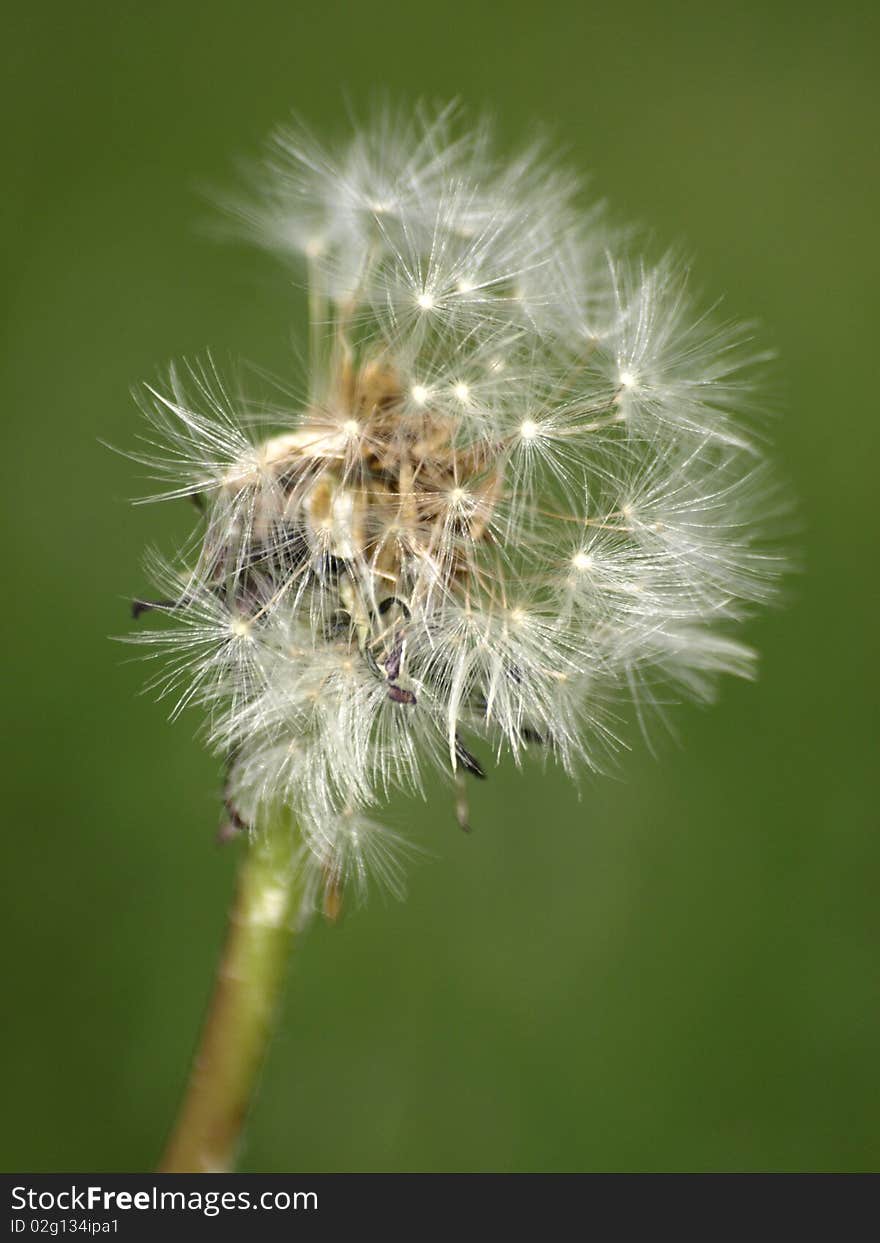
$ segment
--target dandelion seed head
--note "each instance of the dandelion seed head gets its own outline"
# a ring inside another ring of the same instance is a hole
[[[299,126],[275,133],[249,199],[232,205],[247,234],[285,262],[301,263],[309,286],[311,363],[300,393],[267,407],[233,396],[211,363],[171,371],[166,387],[146,390],[142,405],[151,424],[137,457],[162,484],[155,499],[191,497],[202,507],[201,526],[175,566],[152,560],[167,622],[137,637],[165,661],[153,684],[180,709],[194,703],[206,711],[210,743],[229,761],[229,797],[244,820],[283,804],[296,813],[312,863],[314,895],[343,887],[362,892],[370,876],[399,891],[406,844],[376,818],[396,789],[418,790],[431,767],[459,777],[480,770],[479,750],[521,758],[535,748],[569,769],[602,768],[618,745],[614,704],[633,699],[641,715],[660,708],[664,687],[705,700],[721,674],[752,676],[755,659],[737,631],[755,607],[772,602],[786,562],[771,529],[783,506],[754,424],[755,369],[764,357],[749,344],[751,331],[718,320],[699,306],[685,266],[674,254],[651,263],[581,199],[578,183],[538,144],[505,163],[492,154],[488,126],[462,132],[451,109],[379,114],[338,147],[324,147]]]

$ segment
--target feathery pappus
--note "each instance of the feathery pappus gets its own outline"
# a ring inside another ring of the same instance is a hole
[[[756,351],[748,331],[697,306],[680,259],[632,257],[632,236],[610,228],[600,207],[583,207],[579,183],[537,143],[509,161],[496,158],[486,124],[467,131],[447,109],[379,113],[338,147],[325,147],[300,126],[278,130],[253,176],[253,190],[230,205],[240,228],[307,281],[310,335],[307,391],[301,401],[266,416],[231,401],[211,365],[171,371],[168,386],[148,390],[144,406],[152,425],[141,459],[166,485],[157,499],[191,497],[203,512],[190,556],[152,566],[164,599],[134,606],[166,613],[169,623],[136,636],[164,661],[156,684],[181,708],[192,701],[208,709],[210,742],[228,761],[227,809],[234,825],[253,829],[274,806],[289,806],[299,821],[318,890],[333,896],[372,877],[398,890],[406,842],[375,819],[394,789],[419,789],[427,766],[438,766],[455,782],[458,819],[467,826],[466,780],[485,776],[481,756],[538,749],[573,772],[583,764],[598,770],[617,743],[614,703],[634,701],[640,712],[670,693],[709,699],[719,674],[751,675],[755,656],[735,633],[753,607],[773,599],[785,560],[771,536],[779,496],[751,417]]]

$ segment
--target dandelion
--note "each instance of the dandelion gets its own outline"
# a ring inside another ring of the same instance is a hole
[[[708,699],[720,674],[752,675],[754,655],[735,633],[754,608],[773,600],[784,563],[767,534],[779,505],[754,417],[753,368],[763,359],[743,329],[700,308],[680,259],[631,257],[631,240],[611,229],[600,210],[581,208],[578,180],[557,169],[540,144],[506,163],[494,158],[486,125],[462,134],[446,109],[404,117],[384,112],[337,150],[327,150],[301,128],[279,129],[254,177],[254,191],[232,209],[249,237],[305,275],[310,309],[309,369],[303,401],[266,412],[233,402],[211,365],[172,372],[167,389],[147,389],[144,405],[151,427],[141,459],[165,485],[155,499],[191,497],[202,510],[200,529],[179,565],[155,564],[163,599],[135,604],[167,615],[167,625],[137,636],[153,655],[168,654],[156,683],[180,708],[192,702],[204,708],[210,742],[227,763],[226,809],[232,827],[249,833],[264,883],[244,882],[242,922],[262,935],[318,906],[335,916],[346,892],[362,893],[373,880],[400,891],[406,840],[382,825],[382,809],[396,790],[419,791],[429,768],[448,775],[460,824],[468,826],[466,782],[485,775],[485,755],[549,755],[570,771],[602,768],[617,746],[615,702],[658,708],[666,691]],[[174,1159],[204,1169],[228,1159],[229,1136],[212,1146],[201,1114],[186,1125],[215,1156],[189,1149]]]

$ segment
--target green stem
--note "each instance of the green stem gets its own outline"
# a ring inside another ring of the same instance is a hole
[[[287,817],[279,815],[250,840],[240,867],[237,891],[215,985],[182,1105],[159,1167],[160,1172],[223,1172],[233,1168],[243,1126],[266,1051],[293,937],[293,926],[302,889],[302,875],[298,859],[298,835]]]

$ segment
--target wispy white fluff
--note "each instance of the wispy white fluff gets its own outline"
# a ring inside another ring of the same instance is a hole
[[[137,457],[162,484],[156,499],[193,497],[204,509],[197,551],[183,566],[156,567],[168,622],[138,638],[169,658],[155,681],[180,707],[194,699],[209,711],[211,743],[230,761],[228,800],[237,819],[254,824],[277,802],[294,807],[315,864],[316,887],[362,889],[370,873],[398,890],[400,840],[373,817],[396,788],[419,789],[427,765],[456,776],[479,773],[479,753],[536,749],[566,765],[600,767],[616,745],[614,703],[633,698],[640,713],[676,694],[709,699],[718,674],[751,675],[754,655],[734,634],[754,606],[772,601],[785,562],[766,535],[780,506],[754,417],[755,366],[764,359],[745,330],[698,306],[685,266],[672,254],[651,264],[597,207],[582,206],[579,185],[538,143],[508,162],[495,158],[487,125],[464,131],[448,109],[378,114],[337,147],[325,147],[299,125],[277,131],[253,177],[253,192],[231,206],[248,236],[299,270],[308,286],[310,337],[305,399],[261,418],[229,395],[212,367],[172,373],[166,390],[148,389],[143,402],[150,424]]]

